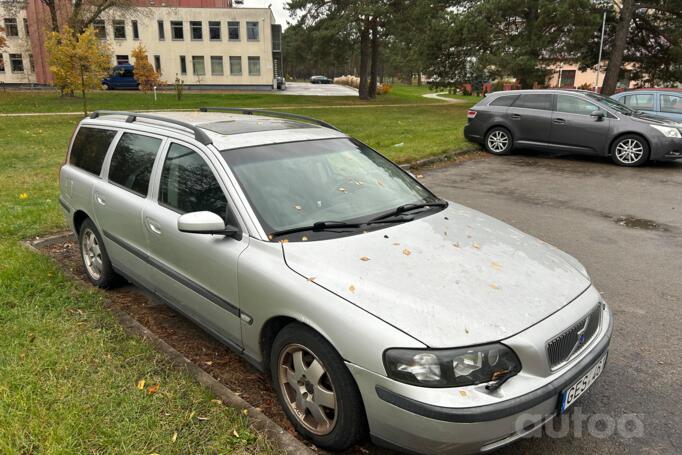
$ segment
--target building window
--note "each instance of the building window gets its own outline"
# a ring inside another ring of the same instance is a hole
[[[9,54],[10,64],[10,66],[12,73],[22,73],[24,72],[24,68],[22,56],[21,54]]]
[[[242,64],[241,57],[239,56],[231,56],[229,57],[230,69],[230,75],[235,76],[241,76],[242,74]]]
[[[5,66],[4,57],[2,53],[0,53],[0,73],[4,74],[5,72]]]
[[[170,23],[171,27],[171,31],[172,39],[175,40],[184,40],[183,22],[181,21],[171,21]]]
[[[221,56],[211,56],[211,74],[215,76],[220,76],[224,75],[223,64],[223,57]]]
[[[209,39],[213,41],[217,41],[221,40],[221,23],[216,21],[209,21]]]
[[[228,21],[228,37],[229,41],[239,41],[240,39],[240,23],[235,21],[235,22],[230,21],[229,23]]]
[[[206,74],[205,69],[205,64],[204,57],[202,56],[192,56],[193,75],[200,76],[202,76]]]
[[[132,35],[134,40],[139,40],[139,35],[138,22],[137,20],[133,20],[131,21],[132,31]]]
[[[259,26],[258,22],[246,22],[247,38],[248,41],[258,41],[259,39]]]
[[[18,37],[19,35],[18,31],[18,27],[16,18],[5,18],[4,21],[5,35],[8,37]]]
[[[113,20],[113,33],[114,39],[126,39],[126,34],[125,21],[123,20]]]
[[[202,40],[203,38],[203,33],[202,22],[200,21],[190,21],[191,39],[194,40]]]
[[[27,37],[30,36],[29,26],[28,24],[28,20],[27,18],[23,18],[23,22],[25,34]]]
[[[154,63],[155,71],[159,74],[161,74],[161,62],[160,55],[154,55]]]
[[[571,88],[575,86],[576,72],[576,70],[563,70],[561,72],[560,87],[571,87]]]
[[[261,72],[260,63],[260,57],[258,56],[249,56],[248,59],[248,71],[250,76],[260,76],[260,70]]]
[[[157,23],[158,33],[158,37],[160,41],[164,41],[165,39],[165,34],[164,21],[162,20],[158,20]]]
[[[104,20],[99,19],[94,21],[93,22],[93,26],[95,33],[98,38],[103,40],[107,38],[106,28]]]
[[[124,65],[129,64],[129,59],[128,55],[117,55],[115,56],[116,60],[116,64],[119,65]]]
[[[185,75],[187,74],[187,70],[186,57],[183,55],[182,55],[178,58],[180,58],[180,71],[181,75]]]
[[[29,59],[29,69],[31,73],[35,73],[35,62],[33,57],[33,53],[28,55]]]

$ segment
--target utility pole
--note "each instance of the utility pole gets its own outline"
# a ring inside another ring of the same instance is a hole
[[[606,16],[606,12],[604,12],[603,17],[600,45],[597,67],[595,83],[594,92],[598,92],[599,79],[602,56],[603,45],[605,29]]]

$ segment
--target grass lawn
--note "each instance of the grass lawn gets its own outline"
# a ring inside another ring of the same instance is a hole
[[[89,111],[100,109],[123,110],[180,109],[204,106],[262,107],[269,106],[282,107],[316,105],[322,103],[329,105],[359,105],[429,103],[434,101],[422,97],[428,90],[420,87],[401,85],[396,85],[389,94],[380,96],[371,101],[364,101],[352,96],[337,96],[327,97],[284,95],[267,92],[257,92],[207,93],[186,90],[180,102],[173,91],[158,92],[156,102],[152,93],[145,93],[134,91],[97,91],[88,93],[87,98]],[[38,91],[0,91],[0,113],[39,112],[82,112],[82,100],[81,96],[61,97],[58,92],[51,90],[40,90]]]
[[[264,437],[248,429],[246,419],[234,410],[213,402],[212,395],[187,376],[169,366],[165,358],[138,338],[127,336],[102,304],[102,294],[67,280],[50,260],[19,247],[18,240],[66,228],[59,202],[58,170],[64,158],[66,146],[79,115],[68,116],[0,117],[0,453],[231,453],[272,453]],[[354,99],[343,99],[344,103],[360,105],[346,108],[321,107],[301,109],[300,105],[337,103],[327,98],[240,94],[236,95],[202,94],[187,97],[182,107],[195,107],[201,104],[251,105],[266,107],[290,103],[292,112],[318,117],[359,138],[397,161],[410,161],[468,145],[461,135],[469,104],[447,104],[416,106],[363,107]],[[0,103],[0,110],[67,111],[79,107],[50,93],[33,94],[6,92]],[[148,107],[150,97],[140,93],[97,93],[101,107],[129,109]],[[397,87],[392,94],[377,101],[390,100],[400,104],[423,101],[419,88]],[[160,384],[157,393],[148,393],[149,385]],[[135,386],[141,378],[147,382],[143,391]]]

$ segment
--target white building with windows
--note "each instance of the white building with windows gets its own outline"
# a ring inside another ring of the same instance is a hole
[[[281,26],[275,23],[273,12],[268,8],[138,6],[121,9],[115,8],[106,11],[93,25],[100,38],[107,41],[112,49],[112,65],[134,63],[131,53],[140,43],[146,48],[150,61],[166,83],[171,84],[179,77],[187,87],[234,89],[272,89],[275,79],[281,72]],[[47,84],[51,82],[43,39],[34,39],[33,34],[45,33],[46,28],[31,24],[32,13],[30,5],[41,0],[29,0],[29,11],[21,10],[15,18],[0,8],[0,22],[6,30],[8,48],[2,51],[0,67],[0,81],[12,84],[38,83]],[[178,3],[193,5],[200,2],[186,0]]]

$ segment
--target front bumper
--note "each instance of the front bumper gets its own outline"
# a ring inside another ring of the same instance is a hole
[[[673,160],[682,159],[682,139],[674,138],[669,138],[662,135],[658,135],[654,138],[650,140],[651,144],[651,159],[656,160]]]
[[[473,397],[474,392],[471,388],[451,389],[422,389],[425,399],[421,400],[413,394],[407,397],[403,385],[378,374],[363,369],[352,364],[348,365],[362,393],[372,437],[376,443],[409,453],[432,454],[489,452],[534,432],[558,413],[560,392],[582,377],[608,350],[612,331],[612,319],[607,308],[604,323],[591,347],[541,386],[520,395],[505,399],[505,385],[496,394],[496,400],[487,404],[465,407],[444,406],[440,403],[434,403],[436,394],[442,394],[442,402],[453,402],[452,396],[466,400],[468,394]],[[517,384],[525,379],[518,378]]]

